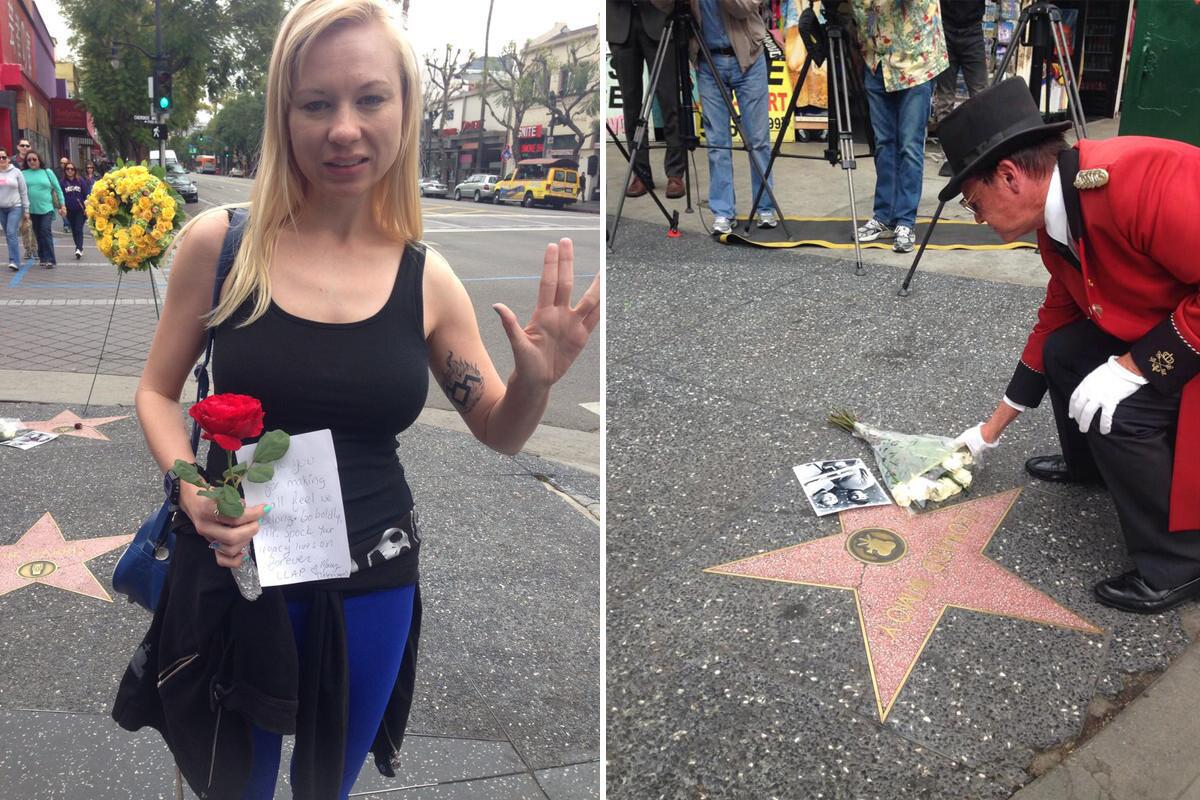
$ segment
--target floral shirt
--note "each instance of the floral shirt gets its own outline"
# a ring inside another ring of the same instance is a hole
[[[860,42],[867,67],[873,71],[881,64],[885,89],[890,92],[917,86],[934,79],[950,65],[942,25],[938,0],[853,0],[852,6],[860,34]]]

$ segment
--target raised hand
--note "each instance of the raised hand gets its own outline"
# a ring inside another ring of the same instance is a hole
[[[528,323],[523,328],[514,313],[504,304],[496,304],[492,307],[499,315],[513,351],[516,372],[530,382],[548,387],[563,376],[586,344],[600,317],[600,278],[599,273],[574,308],[570,305],[573,286],[573,241],[564,237],[558,244],[547,245],[536,307]]]

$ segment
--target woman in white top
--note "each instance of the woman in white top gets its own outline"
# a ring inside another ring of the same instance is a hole
[[[21,252],[20,247],[19,232],[22,219],[29,220],[29,202],[26,184],[21,170],[11,163],[7,150],[0,149],[0,226],[3,230],[8,250],[8,266],[11,271],[18,271]]]

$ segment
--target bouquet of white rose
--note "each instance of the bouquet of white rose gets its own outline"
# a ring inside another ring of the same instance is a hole
[[[867,442],[871,447],[884,481],[897,505],[924,509],[926,502],[941,502],[969,488],[973,479],[972,468],[975,462],[968,449],[946,437],[906,434],[882,430],[858,421],[853,413],[845,410],[838,410],[830,415],[830,422]]]

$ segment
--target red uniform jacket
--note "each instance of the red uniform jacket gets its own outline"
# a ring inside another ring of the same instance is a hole
[[[1044,228],[1038,231],[1040,251],[1050,277],[1045,298],[1007,393],[1010,400],[1035,407],[1045,392],[1043,346],[1048,333],[1085,317],[1109,334],[1127,342],[1136,365],[1154,388],[1168,395],[1182,391],[1171,494],[1170,530],[1200,530],[1200,380],[1193,379],[1200,371],[1200,148],[1174,141],[1133,136],[1100,141],[1082,140],[1077,146],[1078,170],[1105,169],[1109,181],[1097,189],[1074,189],[1074,174],[1062,168],[1077,156],[1068,152],[1059,162],[1066,203],[1080,263],[1078,267],[1060,253]]]

